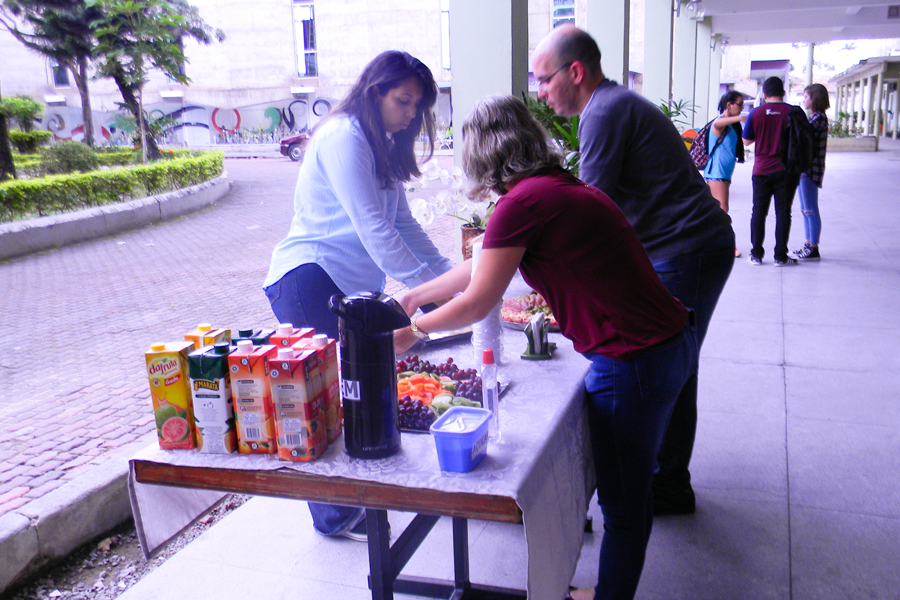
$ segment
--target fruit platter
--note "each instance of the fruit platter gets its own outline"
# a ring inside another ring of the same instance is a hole
[[[533,292],[511,298],[503,299],[501,309],[501,319],[504,326],[514,329],[523,330],[536,312],[543,312],[550,325],[550,331],[559,332],[559,327],[557,322],[545,300],[539,293]]]
[[[414,355],[397,361],[397,372],[400,428],[404,431],[425,433],[436,419],[452,406],[462,406],[481,407],[482,393],[482,382],[475,368],[461,369],[450,356],[444,363],[435,364]]]

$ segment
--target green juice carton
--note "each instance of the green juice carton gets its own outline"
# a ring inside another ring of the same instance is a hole
[[[231,453],[237,449],[237,437],[232,400],[231,382],[227,359],[231,351],[230,343],[225,341],[189,353],[188,358],[191,383],[192,400],[198,448],[203,453]]]

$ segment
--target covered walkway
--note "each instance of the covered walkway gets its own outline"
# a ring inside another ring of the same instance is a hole
[[[879,153],[830,153],[820,202],[823,221],[822,261],[790,268],[754,267],[738,259],[713,321],[702,355],[701,414],[693,471],[698,500],[696,516],[657,518],[638,598],[645,600],[799,600],[896,599],[900,584],[895,558],[900,555],[900,380],[900,237],[900,215],[896,191],[900,186],[900,143],[886,138]],[[259,498],[247,503],[122,596],[122,600],[152,600],[184,593],[186,584],[205,597],[236,600],[264,593],[271,599],[307,597],[367,599],[365,546],[351,541],[326,539],[312,533],[307,510],[296,502]],[[476,582],[507,586],[524,585],[523,528],[474,521],[470,525],[472,577]],[[452,578],[449,522],[441,522],[406,571],[412,575]],[[732,214],[742,250],[749,244],[750,165],[739,165],[732,190]],[[602,518],[594,506],[595,534],[586,537],[574,584],[587,587],[595,581]],[[802,223],[796,205],[791,248],[802,246]],[[392,513],[395,535],[410,516]],[[768,251],[774,225],[770,217]]]

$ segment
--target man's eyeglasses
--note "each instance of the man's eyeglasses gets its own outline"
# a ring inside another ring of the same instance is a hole
[[[542,88],[547,85],[554,76],[561,71],[570,67],[572,63],[566,63],[549,75],[543,78],[538,78],[538,86]]]

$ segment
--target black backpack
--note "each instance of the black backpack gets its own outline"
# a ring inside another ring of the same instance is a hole
[[[787,173],[798,176],[803,173],[808,172],[812,164],[813,157],[814,133],[804,111],[799,106],[792,106],[789,115],[788,126],[782,131],[782,149],[781,164]]]

